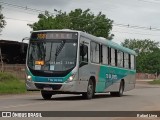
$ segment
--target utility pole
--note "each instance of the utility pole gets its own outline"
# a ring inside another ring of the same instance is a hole
[[[0,56],[1,68],[1,72],[3,72],[4,71],[3,60],[1,49],[1,46],[0,49]]]

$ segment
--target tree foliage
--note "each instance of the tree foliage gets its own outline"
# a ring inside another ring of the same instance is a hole
[[[160,49],[158,48],[159,49],[154,49],[154,51],[148,54],[146,58],[146,66],[147,64],[146,68],[149,73],[155,73],[160,74]]]
[[[5,22],[4,17],[2,13],[2,8],[0,4],[0,33],[2,31],[2,27],[3,29],[6,24],[6,20]]]
[[[125,41],[121,43],[122,45],[131,49],[138,49],[139,51],[138,56],[136,58],[136,66],[137,72],[152,73],[160,73],[160,55],[159,42],[156,42],[149,39],[142,40],[136,39],[126,39]]]
[[[68,13],[60,11],[56,11],[57,13],[58,14],[54,15],[46,11],[44,14],[39,14],[38,19],[39,17],[39,21],[32,24],[29,24],[30,27],[34,29],[32,30],[37,30],[54,29],[67,29],[78,30],[86,32],[94,35],[100,37],[104,37],[108,39],[112,39],[114,35],[112,34],[110,34],[111,28],[112,30],[112,25],[113,21],[105,17],[107,16],[105,15],[100,12],[99,11],[98,15],[94,15],[90,10],[91,9],[84,10],[84,11],[80,9],[76,9],[74,10],[73,10]]]
[[[131,49],[138,49],[140,53],[143,53],[152,52],[154,49],[159,47],[159,43],[151,40],[149,39],[142,40],[136,39],[126,39],[122,44],[121,42],[122,46],[123,46],[127,47]]]

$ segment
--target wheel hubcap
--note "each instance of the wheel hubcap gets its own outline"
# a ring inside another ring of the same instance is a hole
[[[120,94],[123,94],[123,85],[121,85],[120,90]]]
[[[94,85],[90,84],[88,86],[88,95],[92,95],[93,93],[93,86]]]

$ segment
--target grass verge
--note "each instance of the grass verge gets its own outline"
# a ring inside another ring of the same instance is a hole
[[[160,85],[160,78],[159,80],[155,80],[147,82],[150,84],[156,85]]]
[[[25,85],[24,82],[17,78],[11,74],[9,73],[4,73],[0,72],[0,94],[14,94],[25,93],[26,91]]]

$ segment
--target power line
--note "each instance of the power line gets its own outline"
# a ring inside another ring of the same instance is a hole
[[[112,32],[122,33],[133,34],[143,35],[156,36],[160,36],[160,35],[156,35],[143,33],[139,33],[131,32],[127,32],[115,31],[113,30]]]
[[[124,33],[131,34],[145,35],[154,36],[160,36],[160,35],[156,35],[143,33],[138,33],[132,32],[128,32],[116,31],[114,30],[110,32]],[[6,19],[16,20],[21,21],[33,22],[37,22],[35,21],[33,21],[21,19],[11,18],[6,17]]]
[[[26,7],[22,6],[20,6],[12,4],[1,2],[0,3],[2,3],[2,5],[3,5],[16,8],[19,9],[28,10],[33,12],[37,12],[40,13],[40,11],[37,11],[36,9],[36,11],[27,7],[26,5]]]
[[[147,34],[139,33],[131,32],[127,32],[115,31],[115,30],[111,32],[123,33],[132,34],[145,35],[156,36],[160,36],[160,35]],[[25,20],[23,19],[24,20],[20,19],[10,18],[6,17],[6,19],[16,20],[21,21],[34,22],[36,21]]]
[[[157,4],[158,3],[159,5],[160,1],[158,0],[149,1],[147,0],[137,0],[139,1],[149,3]],[[154,1],[155,1],[155,2],[154,3]],[[158,1],[158,2],[157,3],[157,1]]]
[[[150,34],[141,33],[129,32],[125,32],[117,31],[113,30],[112,32],[123,33],[132,34],[145,35],[156,36],[160,36],[160,35],[156,35]],[[21,19],[11,18],[6,17],[6,19],[16,20],[21,21],[33,22],[37,22],[35,21],[33,21]]]
[[[21,19],[13,18],[5,17],[5,19],[9,19],[13,20],[20,21],[32,22],[36,22],[37,21],[33,21]]]
[[[127,24],[113,23],[114,26],[122,27],[129,28],[138,29],[149,30],[156,31],[160,31],[160,28],[156,28],[149,26],[151,27],[147,27],[134,25]],[[43,13],[46,12],[38,9],[34,9],[26,6],[21,6],[17,5],[4,2],[1,2],[0,0],[0,4],[1,3],[4,5],[11,6],[9,7],[14,7],[20,9],[31,11],[34,12]],[[77,17],[69,17],[72,19],[76,18],[74,19],[78,18],[76,19],[82,19],[80,20],[86,21],[90,19],[86,19]],[[57,13],[55,13],[47,12],[52,15],[55,14]],[[96,21],[96,23],[103,22],[101,21]],[[53,10],[56,12],[59,12],[55,10]],[[143,0],[138,0],[141,1],[145,1]],[[27,21],[29,20],[25,20],[23,21]],[[107,21],[103,21],[104,23]],[[15,18],[11,18],[14,19],[15,21]]]
[[[32,11],[32,13],[29,11],[25,11],[13,8],[5,8],[5,10],[11,10],[11,9],[17,12],[29,14],[38,16],[36,15],[39,15],[37,13],[33,13]]]
[[[2,2],[2,5],[5,5],[17,8],[27,10],[29,10],[35,12],[39,12],[37,13],[41,12],[45,12],[40,10],[39,10],[27,7],[28,6],[21,6],[17,5],[4,2],[0,1],[1,4]]]
[[[1,4],[4,5],[12,7],[19,9],[21,9],[30,11],[40,13],[45,13],[46,11],[45,10],[41,10],[32,8],[26,6],[22,6],[14,4],[7,3],[2,1],[0,1]],[[54,14],[56,13],[47,12],[53,15]]]
[[[139,26],[127,24],[121,24],[113,23],[115,26],[122,27],[130,28],[137,29],[149,30],[154,31],[160,31],[160,28],[155,28],[150,26],[150,27]]]

